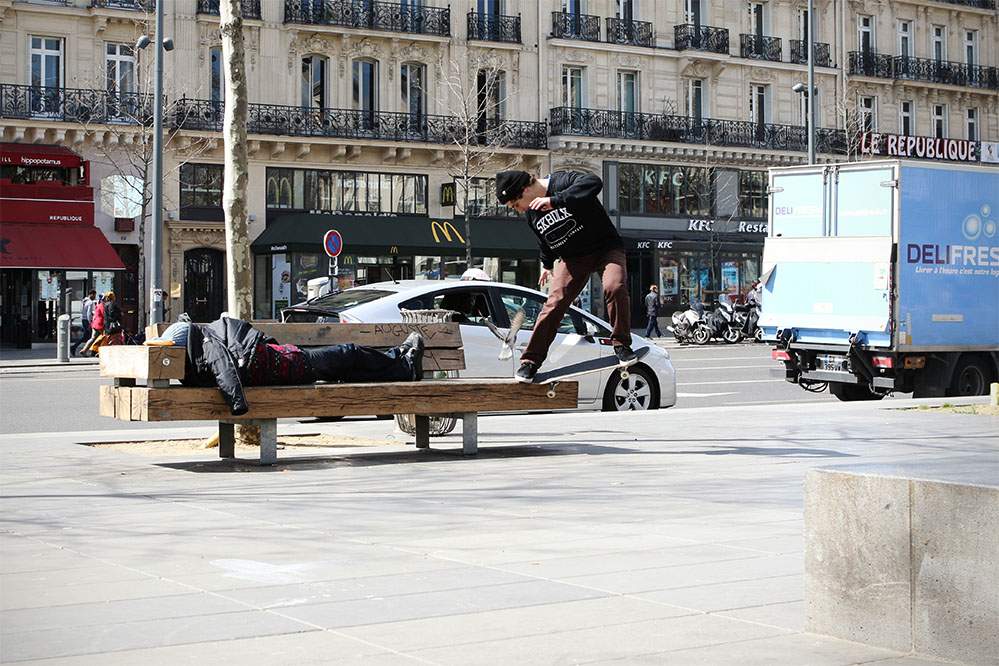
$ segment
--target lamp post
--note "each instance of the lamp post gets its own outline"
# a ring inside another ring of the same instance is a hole
[[[815,95],[814,66],[814,31],[813,0],[808,0],[807,7],[807,85],[806,109],[807,117],[807,156],[809,164],[815,164],[815,116],[814,101]]]
[[[150,239],[149,324],[160,323],[163,319],[163,300],[161,255],[162,233],[162,212],[163,148],[162,144],[163,124],[162,110],[163,102],[163,52],[173,50],[173,40],[163,38],[164,0],[155,0],[155,48],[154,59],[155,63],[153,123],[153,171],[151,187],[152,191],[152,227]],[[141,35],[136,43],[137,49],[144,49],[151,43],[147,35]]]

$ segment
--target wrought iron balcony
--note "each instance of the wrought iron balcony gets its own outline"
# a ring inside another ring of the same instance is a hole
[[[78,123],[83,125],[98,124],[152,124],[152,96],[133,93],[111,93],[101,90],[39,87],[9,84],[0,84],[0,117],[18,119],[39,119]]]
[[[869,52],[855,51],[849,53],[849,74],[901,80],[922,81],[993,90],[999,90],[999,68],[932,59],[903,56],[894,56]]]
[[[634,113],[605,110],[558,107],[550,110],[551,136],[557,135],[660,141],[805,152],[807,148],[807,129],[801,126],[756,123],[748,121],[721,120],[662,114]],[[839,145],[845,150],[845,136],[839,137],[841,130],[823,129],[817,131],[817,148],[829,152],[840,152]]]
[[[400,2],[379,2],[368,0],[285,0],[284,23],[324,25],[393,32],[421,34],[450,37],[450,8],[442,8],[417,6],[403,7]]]
[[[647,47],[655,47],[655,36],[653,23],[649,22],[629,20],[614,18],[606,18],[607,35],[606,40],[610,43]]]
[[[986,9],[991,10],[996,8],[995,0],[938,0],[938,1],[950,4],[961,5],[981,9]]]
[[[801,40],[790,40],[790,61],[794,63],[807,64],[807,45],[805,41]],[[814,48],[814,65],[824,67],[831,67],[830,46],[826,43],[819,43],[817,42],[813,44]]]
[[[261,13],[260,0],[240,0],[242,17],[245,19],[261,19]],[[218,16],[220,13],[219,5],[221,0],[198,0],[197,13]]]
[[[729,34],[727,29],[701,25],[689,24],[674,25],[674,47],[678,50],[692,49],[725,54],[729,54]]]
[[[585,15],[573,13],[552,12],[552,31],[551,36],[558,38],[600,42],[600,20],[598,16]]]
[[[751,34],[740,34],[740,53],[741,57],[745,58],[778,62],[782,61],[782,47],[780,38]]]
[[[155,0],[91,0],[91,7],[105,9],[119,9],[135,11],[151,12],[155,12]]]
[[[478,13],[470,11],[467,17],[467,34],[469,40],[478,40],[511,43],[521,43],[521,16],[509,16]]]

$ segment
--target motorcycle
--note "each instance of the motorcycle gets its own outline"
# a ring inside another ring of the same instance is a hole
[[[692,335],[692,339],[696,344],[703,345],[708,344],[713,337],[721,338],[727,343],[731,344],[739,342],[743,338],[736,319],[735,308],[727,298],[723,297],[719,299],[717,308],[703,317],[697,324]]]
[[[672,316],[672,325],[667,326],[667,330],[671,331],[678,343],[684,344],[693,341],[693,336],[698,323],[702,318],[704,311],[703,304],[698,301],[693,301],[687,310],[674,312]]]
[[[748,303],[735,306],[735,323],[740,332],[741,337],[754,340],[756,342],[762,342],[763,331],[758,325],[760,314],[760,306],[755,303]]]

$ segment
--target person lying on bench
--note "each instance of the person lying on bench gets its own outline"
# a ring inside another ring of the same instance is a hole
[[[183,384],[190,386],[218,386],[233,415],[244,415],[249,408],[243,386],[290,385],[310,384],[317,381],[334,382],[369,382],[418,381],[422,378],[424,342],[419,333],[412,332],[402,344],[385,352],[352,343],[305,349],[292,345],[281,345],[246,321],[225,316],[207,325],[181,322],[172,324],[158,337],[145,341],[148,346],[184,346],[187,352]]]

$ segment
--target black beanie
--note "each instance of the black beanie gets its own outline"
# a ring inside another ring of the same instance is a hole
[[[497,199],[501,204],[505,204],[509,201],[519,199],[524,190],[532,182],[532,177],[528,172],[515,170],[499,172],[496,177],[496,193]]]

